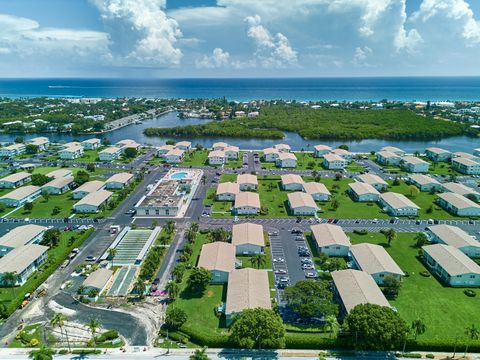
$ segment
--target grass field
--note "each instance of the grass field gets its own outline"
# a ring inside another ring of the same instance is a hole
[[[62,218],[69,217],[73,212],[73,206],[78,200],[71,199],[71,192],[69,192],[59,195],[49,195],[48,201],[41,196],[33,202],[33,207],[32,211],[24,211],[22,207],[17,210],[8,216],[14,218],[51,218],[49,217],[58,218]],[[54,208],[58,208],[58,212],[54,212]]]
[[[465,328],[473,323],[476,324],[480,323],[480,314],[478,310],[480,303],[480,297],[467,297],[460,288],[452,288],[444,286],[433,276],[427,277],[421,276],[419,273],[426,270],[418,256],[418,249],[414,247],[414,233],[399,233],[397,239],[393,241],[390,247],[386,244],[384,235],[377,233],[370,233],[366,235],[360,235],[349,233],[352,243],[368,242],[383,245],[404,272],[410,275],[403,279],[401,288],[398,298],[390,303],[398,310],[400,315],[409,324],[419,317],[427,326],[426,332],[419,336],[418,340],[442,340],[453,343],[457,335],[460,342],[465,340]]]
[[[186,155],[182,163],[180,164],[183,166],[204,166],[208,165],[207,158],[208,160],[208,155],[209,151],[205,149],[201,149],[203,150],[196,150],[191,152],[187,154]]]

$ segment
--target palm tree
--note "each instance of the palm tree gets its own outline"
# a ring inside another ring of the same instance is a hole
[[[258,253],[260,254],[256,254],[250,259],[250,263],[258,269],[261,267],[266,265],[266,259],[265,255]]]
[[[215,229],[210,231],[208,236],[211,241],[215,242],[220,241],[222,242],[227,241],[228,237],[229,239],[230,234],[228,231],[222,228],[217,228]]]
[[[33,350],[28,354],[29,359],[36,360],[52,360],[53,358],[54,351],[50,348],[43,344],[42,344],[39,349],[35,350]]]
[[[92,339],[94,344],[94,348],[96,351],[96,341],[95,336],[100,326],[100,324],[98,320],[93,318],[87,323],[87,327],[90,331],[92,335]]]
[[[425,245],[428,241],[427,236],[424,234],[426,233],[419,233],[414,237],[416,247],[420,248]]]
[[[188,229],[187,230],[185,237],[186,235],[186,237],[189,242],[193,242],[193,240],[194,240],[196,236],[196,232],[195,232],[190,228]]]
[[[146,285],[144,281],[140,279],[139,279],[135,282],[133,290],[137,293],[139,298],[143,298],[146,290]]]
[[[392,241],[396,240],[397,236],[396,231],[392,228],[390,228],[384,233],[387,240],[389,246],[390,246]]]
[[[176,221],[171,220],[167,221],[167,222],[165,226],[165,229],[168,234],[172,234],[174,232],[175,228],[175,222]]]
[[[176,299],[179,293],[180,288],[178,284],[174,281],[169,281],[166,286],[166,288],[165,288],[169,295],[169,299],[172,301]]]
[[[330,315],[326,317],[325,328],[328,329],[329,334],[330,332],[330,338],[332,334],[336,334],[340,326],[337,319],[334,315]]]
[[[67,320],[66,316],[60,313],[54,313],[54,314],[50,322],[50,324],[54,327],[58,326],[60,329],[62,338],[63,340],[63,332],[66,319]],[[69,341],[69,340],[66,328],[65,331],[65,336],[67,341],[67,345],[70,352],[71,351],[71,347]]]
[[[476,324],[472,324],[472,325],[468,327],[465,329],[465,333],[469,338],[471,340],[478,340],[480,333],[478,329],[475,325]],[[465,358],[468,351],[468,346],[469,346],[468,342],[467,342],[465,350]]]
[[[190,226],[190,229],[195,232],[195,233],[199,231],[199,224],[197,222],[193,222]]]
[[[415,340],[417,339],[418,335],[424,334],[426,330],[426,326],[425,324],[422,320],[418,318],[412,322],[411,327],[414,332],[415,336]]]
[[[16,272],[6,272],[3,276],[3,280],[5,284],[5,285],[12,288],[13,296],[14,297],[16,297],[15,290],[15,286],[18,279]]]
[[[206,353],[206,347],[203,347],[205,348],[195,350],[195,351],[191,356],[190,354],[189,360],[208,360],[210,359]]]
[[[113,266],[113,262],[114,258],[118,252],[119,251],[115,248],[109,248],[107,251],[109,259],[110,257],[111,263],[112,268]]]
[[[82,295],[86,289],[86,286],[82,284],[78,287],[77,293],[78,295]]]

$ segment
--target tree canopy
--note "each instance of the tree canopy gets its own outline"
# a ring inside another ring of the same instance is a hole
[[[211,280],[211,274],[209,270],[199,267],[195,267],[197,268],[193,268],[188,279],[188,286],[189,290],[195,293],[202,293]]]

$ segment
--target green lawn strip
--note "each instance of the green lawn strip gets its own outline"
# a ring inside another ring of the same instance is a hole
[[[87,171],[83,168],[77,167],[58,167],[42,166],[40,167],[36,167],[33,171],[33,173],[37,173],[46,175],[48,173],[52,171],[58,170],[60,169],[71,170],[74,176],[79,170]],[[103,174],[108,173],[114,172],[118,172],[120,170],[116,169],[110,169],[98,167],[96,167],[94,172],[88,172],[92,181],[95,178],[101,178]]]
[[[430,164],[429,170],[429,174],[433,174],[449,176],[459,176],[463,175],[461,174],[456,171],[452,169],[450,163],[444,162],[436,162],[436,163],[430,160],[429,158],[425,157],[421,157],[423,160],[429,162]]]
[[[9,215],[8,218],[62,218],[69,217],[73,212],[73,206],[78,200],[71,199],[71,193],[69,192],[59,195],[50,195],[47,200],[41,196],[34,201],[33,202],[33,207],[32,211],[26,211],[21,207],[17,210]],[[54,213],[54,207],[59,209],[59,213]]]
[[[378,233],[370,233],[366,235],[361,235],[350,233],[349,235],[353,244],[366,242],[384,245],[387,251],[397,263],[403,271],[410,275],[403,279],[402,284],[398,298],[390,302],[409,325],[414,320],[420,317],[427,327],[426,333],[418,337],[418,341],[438,341],[453,344],[457,335],[460,343],[466,341],[465,328],[473,323],[477,325],[480,321],[480,314],[478,310],[480,303],[480,297],[468,297],[463,293],[464,289],[447,287],[438,281],[434,276],[424,277],[419,273],[426,270],[418,256],[418,249],[414,247],[414,233],[397,233],[397,239],[393,241],[390,247],[386,244],[385,235]]]
[[[10,348],[21,348],[30,347],[30,342],[34,339],[38,340],[40,345],[43,341],[43,329],[41,323],[36,323],[38,324],[34,324],[26,326],[20,331],[17,334],[15,338],[8,346]]]
[[[190,152],[186,154],[184,159],[181,164],[183,166],[204,166],[208,165],[208,155],[209,151],[205,149],[201,149],[203,150],[195,150]]]
[[[229,182],[236,182],[237,179],[237,175],[235,174],[222,174],[220,177],[220,183]]]
[[[313,153],[300,152],[296,152],[294,153],[297,158],[297,167],[294,169],[301,170],[322,170],[322,168],[323,158],[318,158],[314,157]]]
[[[239,151],[238,158],[239,159],[233,160],[228,160],[226,163],[224,167],[227,168],[234,168],[232,169],[238,168],[242,168],[243,164],[243,154],[246,152],[242,151]]]
[[[364,172],[365,170],[365,168],[361,165],[354,161],[353,161],[349,163],[345,169],[348,172]]]
[[[46,262],[40,266],[38,270],[29,277],[25,284],[19,287],[11,288],[0,288],[0,301],[6,305],[8,313],[11,314],[22,302],[26,293],[32,293],[61,265],[73,248],[79,247],[88,237],[93,232],[93,228],[85,231],[70,231],[62,232],[60,241],[58,246],[48,250],[48,258]],[[75,239],[74,243],[69,244],[73,235]]]
[[[287,202],[288,197],[287,196],[288,192],[281,189],[281,182],[280,177],[276,176],[260,176],[258,179],[258,191],[260,199],[261,206],[265,206],[268,210],[268,215],[259,215],[259,217],[264,218],[282,218],[289,217],[288,207]]]

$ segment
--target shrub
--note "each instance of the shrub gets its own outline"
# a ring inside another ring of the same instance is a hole
[[[39,340],[35,338],[34,338],[30,340],[29,345],[31,347],[35,347],[39,345]]]
[[[426,356],[426,358],[431,359],[435,358],[434,354],[429,353],[429,354],[424,355]]]
[[[470,289],[466,289],[465,291],[464,289],[464,294],[469,297],[474,297],[476,296],[476,292],[475,291]]]
[[[396,353],[395,355],[396,357],[411,358],[422,358],[422,354],[418,353]]]
[[[361,235],[365,235],[368,234],[368,230],[366,229],[362,229],[360,230],[356,229],[352,232],[355,234]]]
[[[62,349],[58,351],[58,354],[63,355],[68,354],[68,350],[66,349]]]
[[[420,274],[421,276],[425,277],[429,277],[432,275],[427,271],[421,271]]]
[[[74,349],[76,350],[72,350],[72,354],[82,355],[97,355],[101,354],[102,351],[97,349],[98,350],[92,349]]]
[[[109,330],[96,337],[96,341],[99,343],[105,342],[108,341],[113,340],[119,337],[118,331],[116,330]]]

